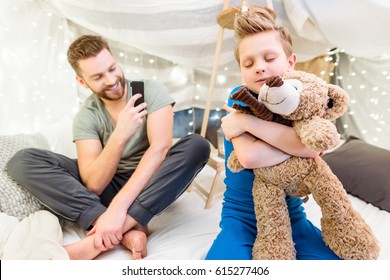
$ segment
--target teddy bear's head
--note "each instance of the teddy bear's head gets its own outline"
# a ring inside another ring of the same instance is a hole
[[[231,99],[244,103],[246,107],[236,103],[232,107],[241,112],[254,115],[264,120],[277,122],[293,126],[302,142],[305,146],[317,151],[325,151],[336,146],[340,138],[336,126],[331,122],[343,115],[348,107],[349,98],[346,92],[338,86],[327,83],[313,74],[301,71],[290,71],[282,77],[276,76],[269,77],[261,88],[257,99],[250,93],[248,87],[242,87],[230,97]]]
[[[280,115],[284,118],[293,121],[312,119],[314,117],[319,117],[328,120],[334,120],[344,114],[348,107],[349,98],[346,92],[338,86],[332,84],[328,84],[320,78],[312,74],[306,72],[293,70],[286,73],[283,77],[278,79],[274,77],[268,79],[266,83],[262,87],[259,94],[259,100],[272,112]]]

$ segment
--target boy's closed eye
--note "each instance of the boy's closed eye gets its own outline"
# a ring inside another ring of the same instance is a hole
[[[248,68],[252,66],[253,66],[253,61],[249,60],[248,60],[246,61],[245,61],[242,63],[243,67]]]
[[[275,60],[277,58],[275,57],[269,57],[265,58],[265,61],[267,62],[271,62]]]

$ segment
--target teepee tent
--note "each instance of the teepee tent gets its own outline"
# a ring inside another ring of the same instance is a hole
[[[206,1],[180,0],[117,1],[113,0],[6,0],[0,2],[1,14],[0,40],[2,44],[1,53],[0,90],[0,134],[41,132],[49,138],[53,150],[69,154],[74,152],[71,140],[71,121],[79,105],[89,93],[76,84],[73,71],[66,61],[66,49],[74,39],[83,34],[98,34],[108,39],[114,53],[126,76],[132,79],[155,79],[165,84],[176,101],[175,129],[178,136],[200,131],[204,109],[211,114],[207,117],[209,126],[218,126],[219,119],[223,113],[221,109],[233,87],[241,83],[240,73],[233,55],[234,41],[233,30],[226,28],[221,36],[217,18],[226,8],[239,7],[243,1],[210,0]],[[245,3],[272,7],[278,23],[287,26],[293,35],[294,49],[300,62],[308,63],[315,60],[323,75],[330,74],[333,82],[338,83],[348,91],[351,97],[350,109],[340,126],[341,132],[347,135],[353,134],[377,146],[389,148],[390,122],[390,31],[387,27],[390,22],[390,4],[384,0],[275,0],[271,1],[259,0]],[[215,60],[219,37],[220,45],[217,64]]]
[[[113,54],[128,80],[154,79],[164,84],[175,100],[174,137],[178,138],[190,133],[200,133],[215,144],[216,132],[225,113],[223,107],[232,89],[243,82],[233,54],[235,42],[231,23],[234,11],[246,5],[257,5],[272,9],[278,24],[286,26],[292,34],[293,48],[298,57],[297,68],[307,70],[343,87],[350,94],[350,106],[346,114],[336,122],[342,137],[355,136],[363,140],[353,139],[322,157],[335,166],[355,208],[371,226],[381,245],[380,260],[390,260],[390,179],[388,169],[390,158],[390,75],[390,4],[388,0],[149,0],[0,0],[0,40],[1,44],[0,65],[0,259],[65,259],[69,257],[62,246],[82,240],[87,232],[71,221],[59,221],[49,211],[37,211],[45,207],[8,175],[6,168],[7,160],[20,149],[30,146],[47,149],[72,157],[76,156],[72,135],[72,122],[82,103],[91,93],[78,85],[73,70],[66,60],[67,49],[75,39],[84,34],[97,34],[107,39]],[[207,164],[194,179],[189,188],[168,208],[149,222],[148,260],[171,260],[174,268],[184,265],[183,260],[191,260],[189,269],[194,273],[194,260],[203,260],[220,230],[221,210],[224,204],[225,170],[224,160],[213,149]],[[4,272],[13,276],[16,270],[30,278],[35,272],[40,279],[51,279],[58,274],[58,267],[42,262],[24,262],[25,269],[20,270],[20,262],[4,262]],[[357,278],[368,273],[373,277],[384,274],[385,262],[347,262],[349,276]],[[117,246],[104,252],[95,259],[104,260],[125,260],[128,274],[132,268],[126,263],[134,257],[125,246]],[[321,228],[322,213],[314,199],[309,199],[304,205],[306,216],[316,227]],[[118,274],[118,267],[88,262],[92,269],[83,270],[90,276],[91,272],[99,275]],[[328,262],[322,270],[315,266],[306,275],[311,278],[317,273],[334,272],[340,269],[328,269]],[[80,272],[68,268],[61,270],[61,279]],[[285,271],[288,278],[293,272],[289,266]],[[298,264],[296,273],[302,278]],[[207,264],[198,262],[199,268]]]

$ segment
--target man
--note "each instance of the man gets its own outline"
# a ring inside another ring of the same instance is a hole
[[[76,222],[85,229],[91,229],[85,238],[78,242],[64,246],[71,259],[92,259],[102,252],[121,243],[132,251],[134,259],[140,259],[146,257],[146,245],[147,225],[151,218],[164,210],[184,192],[198,172],[203,168],[209,157],[210,149],[208,142],[199,135],[190,135],[183,138],[172,147],[173,109],[174,101],[163,86],[150,80],[144,80],[144,103],[134,105],[141,95],[132,91],[130,81],[126,80],[121,69],[115,60],[106,41],[99,36],[84,35],[71,44],[68,51],[68,60],[75,71],[78,83],[94,92],[87,99],[74,119],[73,130],[73,137],[77,150],[78,159],[74,160],[45,150],[33,149],[21,150],[12,157],[7,165],[8,172],[27,190],[57,215]]]

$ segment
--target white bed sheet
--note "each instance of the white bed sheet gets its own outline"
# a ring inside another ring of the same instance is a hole
[[[212,208],[204,209],[204,199],[198,194],[193,191],[184,193],[174,204],[160,215],[152,219],[149,225],[150,233],[147,246],[148,251],[148,255],[146,259],[171,260],[178,259],[184,260],[197,259],[203,259],[212,242],[219,230],[218,222],[220,218],[220,207],[216,203]],[[78,240],[85,235],[85,232],[73,224],[66,223],[64,227],[64,243],[67,244]],[[132,259],[131,253],[121,245],[101,254],[97,259]]]
[[[220,214],[222,205],[222,201],[223,185],[221,180],[221,185],[209,209],[204,209],[205,199],[194,187],[191,192],[186,192],[169,208],[160,215],[152,219],[149,225],[151,234],[148,238],[148,255],[145,259],[156,260],[198,260],[203,259],[219,231]],[[355,208],[372,228],[381,245],[381,253],[379,259],[390,260],[390,213],[382,210],[355,197],[350,195],[351,202]],[[127,249],[120,245],[104,253],[96,258],[100,260],[117,260],[132,259],[131,253]],[[85,232],[73,224],[66,223],[64,227],[64,243],[67,244],[79,240],[85,235]],[[314,199],[310,197],[309,201],[304,205],[308,218],[318,227],[320,227],[321,212],[319,206],[315,203]],[[210,167],[206,166],[196,179],[200,183],[206,187],[210,186],[213,178],[214,172]]]

